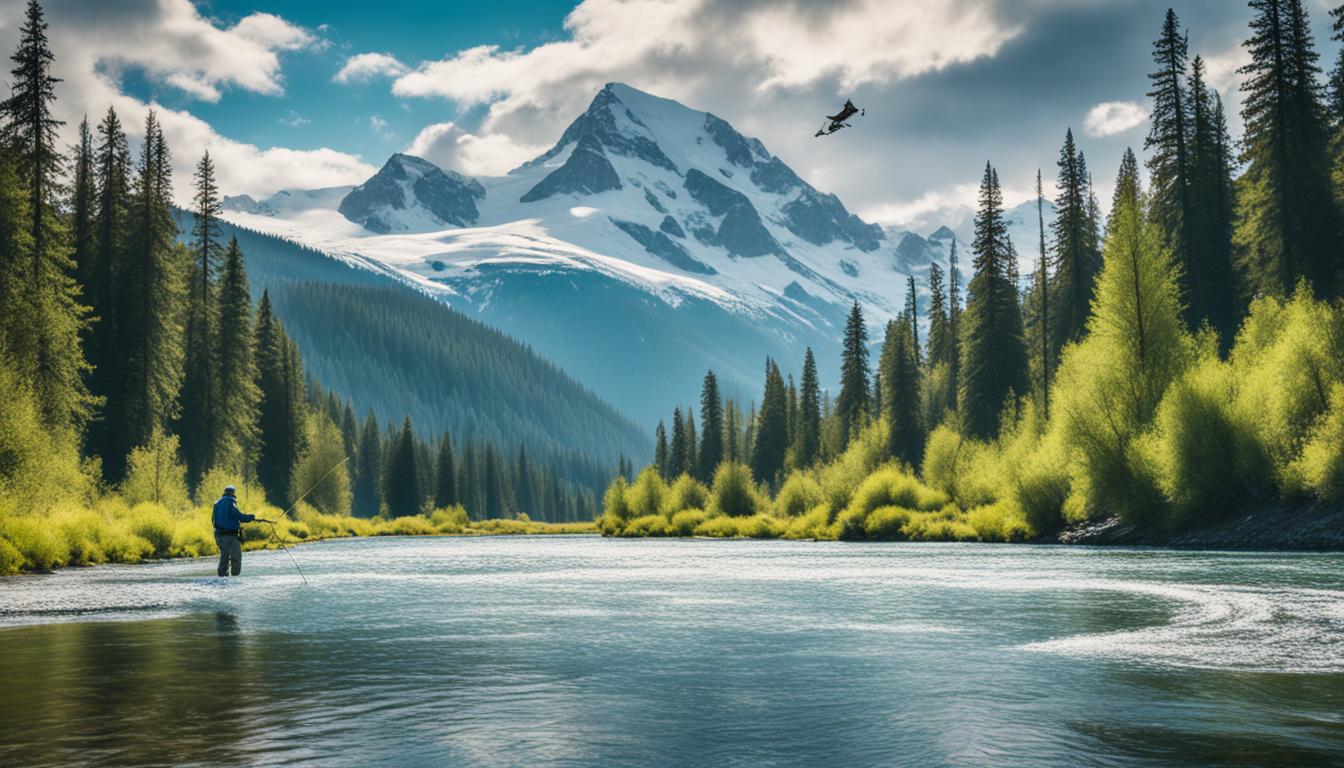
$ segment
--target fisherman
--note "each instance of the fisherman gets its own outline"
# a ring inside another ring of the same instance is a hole
[[[213,506],[212,518],[215,538],[219,551],[218,576],[225,577],[230,573],[234,576],[240,575],[241,569],[242,539],[241,523],[257,521],[267,523],[271,522],[239,510],[236,499],[236,489],[232,484],[223,490],[223,495]]]

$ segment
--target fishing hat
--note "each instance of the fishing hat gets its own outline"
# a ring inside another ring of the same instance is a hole
[[[224,488],[224,494],[227,495],[232,496],[236,495],[236,489],[234,485],[229,485]]]

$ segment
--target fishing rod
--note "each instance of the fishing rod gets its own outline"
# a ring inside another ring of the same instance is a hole
[[[282,520],[310,493],[314,490],[330,475],[340,467],[350,460],[348,455],[334,465],[291,504],[289,508],[283,511],[281,516]],[[274,521],[265,520],[271,527],[272,534],[285,552],[303,580],[304,584],[308,585],[306,578],[293,555],[291,550],[285,544],[278,534]]]

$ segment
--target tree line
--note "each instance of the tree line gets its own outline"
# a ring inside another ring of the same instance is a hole
[[[180,232],[174,210],[171,152],[154,110],[148,111],[141,143],[134,157],[121,119],[110,106],[96,126],[81,122],[78,143],[69,154],[58,145],[53,60],[41,5],[30,0],[14,59],[12,94],[0,104],[0,378],[7,401],[0,410],[0,479],[8,492],[23,491],[30,505],[41,506],[43,489],[56,492],[119,486],[148,456],[170,476],[183,471],[188,488],[222,476],[260,485],[268,500],[281,506],[317,482],[314,505],[326,513],[402,516],[460,503],[476,518],[509,517],[525,512],[542,519],[592,519],[601,470],[588,465],[591,488],[572,481],[576,467],[531,461],[525,449],[511,452],[483,439],[465,439],[459,456],[446,432],[437,443],[437,457],[406,418],[398,430],[381,427],[372,413],[358,426],[351,407],[306,378],[299,351],[264,291],[254,307],[243,253],[236,237],[225,238],[214,162],[207,151],[194,166],[190,232]]]

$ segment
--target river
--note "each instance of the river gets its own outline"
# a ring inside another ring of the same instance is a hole
[[[347,539],[307,545],[292,552],[310,582],[305,586],[284,552],[247,553],[240,579],[219,580],[206,559],[98,567],[0,579],[0,765],[149,764],[210,766],[315,762],[325,765],[600,766],[825,766],[1344,765],[1344,554],[1220,553],[1040,546],[599,539],[593,536]]]

